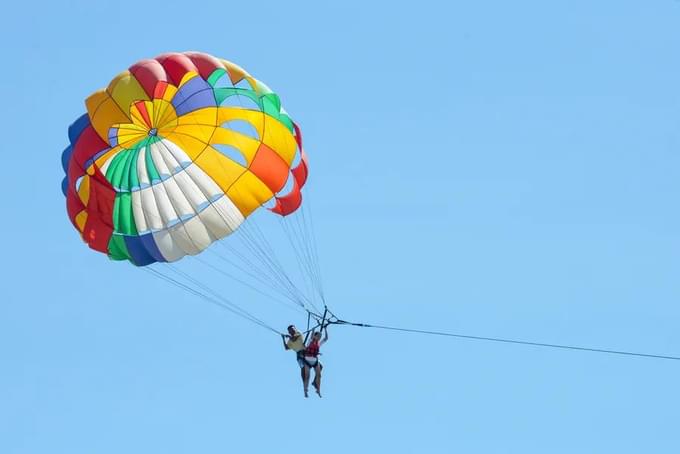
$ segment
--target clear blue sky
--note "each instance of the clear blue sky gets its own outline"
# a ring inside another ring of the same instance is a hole
[[[84,111],[83,99],[133,62],[171,50],[200,50],[237,62],[281,94],[287,110],[303,128],[312,166],[314,220],[329,303],[342,318],[390,325],[674,355],[680,355],[680,58],[680,4],[676,1],[495,1],[473,2],[340,2],[338,7],[319,2],[13,2],[4,6],[0,24],[2,43],[2,180],[3,295],[0,307],[0,454],[68,454],[273,452],[506,453],[680,453],[678,423],[680,363],[412,335],[346,327],[333,329],[323,358],[327,368],[324,399],[303,399],[294,362],[275,336],[183,294],[127,264],[110,261],[85,247],[68,221],[61,191],[60,153],[67,142],[66,127]],[[290,320],[255,298],[243,299],[217,278],[213,285],[283,328]]]

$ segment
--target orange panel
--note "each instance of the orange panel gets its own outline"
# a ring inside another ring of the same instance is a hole
[[[284,160],[270,148],[264,144],[260,144],[249,170],[258,177],[271,191],[275,193],[281,190],[287,181],[289,169]]]

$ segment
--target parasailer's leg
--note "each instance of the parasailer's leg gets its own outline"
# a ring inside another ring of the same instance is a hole
[[[316,390],[317,387],[316,374],[316,372],[315,371],[315,378],[312,382],[312,384]],[[322,363],[320,362],[319,361],[319,366],[321,371],[323,371],[323,367],[324,367]]]
[[[302,369],[302,376],[304,392],[304,396],[308,398],[308,389],[310,373],[310,369],[308,365],[305,364],[303,368]]]
[[[314,386],[319,397],[323,397],[321,395],[320,389],[321,385],[321,373],[322,367],[319,361],[317,364],[314,369],[315,369]]]

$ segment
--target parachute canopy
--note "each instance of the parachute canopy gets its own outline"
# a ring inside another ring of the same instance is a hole
[[[282,107],[279,97],[265,85],[231,62],[198,52],[163,54],[153,59],[140,61],[115,77],[106,88],[93,93],[85,101],[87,111],[68,128],[70,144],[63,152],[62,161],[66,176],[62,184],[70,220],[90,247],[116,260],[128,260],[139,267],[158,262],[171,262],[200,252],[237,229],[246,218],[268,201],[274,201],[270,209],[277,215],[285,216],[297,210],[302,202],[301,189],[307,178],[307,165],[299,129]]]

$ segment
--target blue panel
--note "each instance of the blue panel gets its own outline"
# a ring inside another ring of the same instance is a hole
[[[128,252],[134,264],[138,266],[144,266],[157,262],[156,258],[147,250],[145,242],[143,240],[143,236],[129,236],[125,235],[124,238]],[[158,250],[153,242],[154,249]],[[144,236],[151,236],[150,234]]]
[[[68,181],[66,177],[62,180],[61,188],[64,195],[65,196],[67,195]]]
[[[176,110],[178,116],[188,112],[193,111],[202,107],[215,106],[216,102],[214,96],[212,87],[206,81],[199,77],[194,77],[183,85],[173,96],[172,103]]]
[[[159,262],[166,262],[167,260],[163,256],[157,246],[153,237],[153,234],[149,233],[144,235],[139,236],[147,251],[151,256]]]
[[[68,166],[73,150],[72,145],[70,145],[66,147],[62,153],[61,157],[62,167],[65,173],[69,172],[68,171]]]
[[[75,143],[82,132],[90,123],[89,118],[87,112],[80,117],[69,127],[68,131],[69,141],[73,144]]]
[[[193,111],[206,107],[212,107],[216,106],[216,102],[213,91],[210,87],[192,94],[175,106],[177,115],[180,116]],[[175,100],[173,98],[173,104],[175,104]]]

